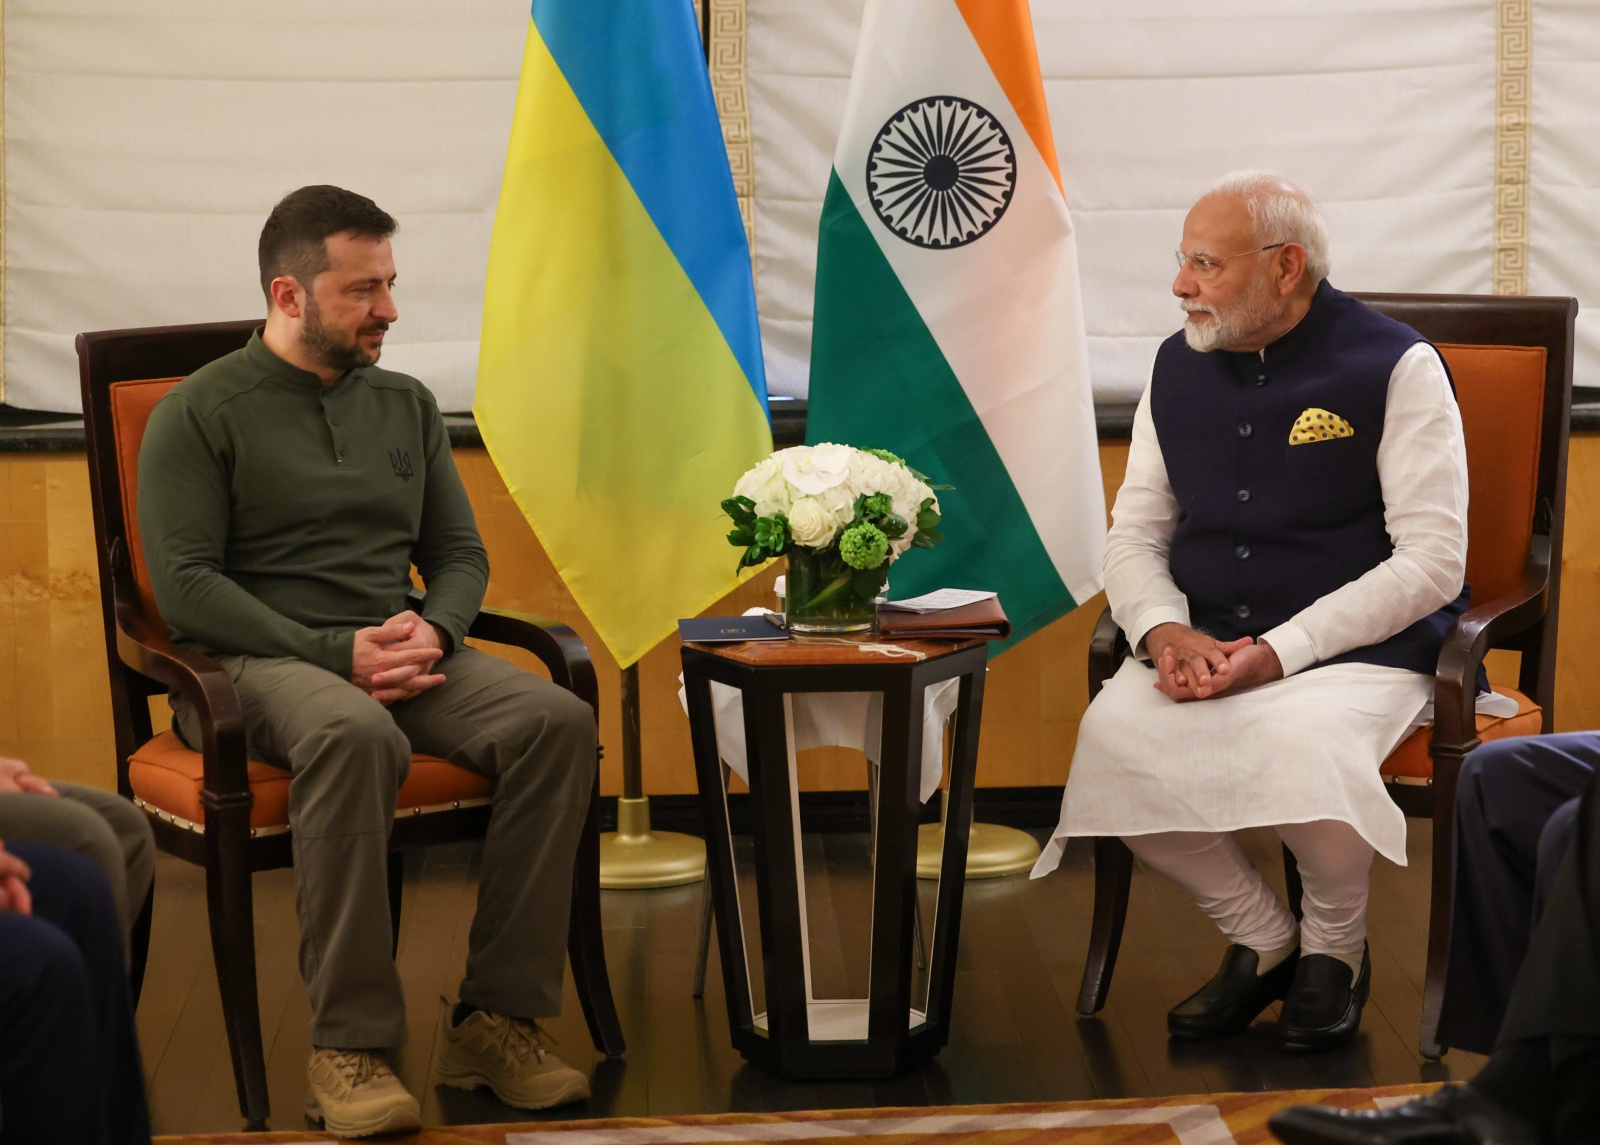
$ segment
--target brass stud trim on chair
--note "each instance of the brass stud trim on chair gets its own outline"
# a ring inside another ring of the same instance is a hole
[[[206,831],[203,824],[166,811],[135,795],[132,800],[138,807],[162,821],[184,830],[203,835]],[[444,803],[395,810],[394,818],[399,819],[407,813],[414,817],[429,813],[460,810],[466,808],[489,805],[491,801],[487,796]],[[287,824],[264,828],[251,828],[249,834],[252,839],[289,833]]]

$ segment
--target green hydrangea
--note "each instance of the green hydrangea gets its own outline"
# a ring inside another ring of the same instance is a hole
[[[871,523],[858,523],[844,531],[839,540],[840,556],[847,565],[858,570],[874,569],[881,565],[889,552],[889,540],[883,531]]]
[[[862,510],[862,515],[869,518],[878,518],[887,516],[893,513],[894,509],[892,498],[888,494],[878,493],[864,499]]]

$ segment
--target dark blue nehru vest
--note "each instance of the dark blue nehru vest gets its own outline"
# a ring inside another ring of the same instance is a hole
[[[1322,282],[1302,322],[1266,349],[1265,354],[1190,350],[1181,332],[1166,340],[1158,350],[1151,387],[1151,413],[1180,514],[1170,550],[1170,573],[1188,599],[1192,625],[1220,639],[1262,635],[1328,593],[1356,579],[1392,555],[1377,464],[1390,376],[1401,356],[1424,337],[1410,329]],[[1358,648],[1318,663],[1360,662],[1434,673],[1442,640],[1455,618],[1468,608],[1469,590],[1465,585],[1458,599],[1379,644]],[[1295,419],[1309,409],[1326,410],[1348,422],[1354,435],[1290,446]]]

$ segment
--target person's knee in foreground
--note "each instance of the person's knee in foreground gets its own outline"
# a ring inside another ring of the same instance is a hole
[[[1465,607],[1467,468],[1459,413],[1442,359],[1420,334],[1331,286],[1325,224],[1307,191],[1276,175],[1247,171],[1219,179],[1186,216],[1173,291],[1186,315],[1184,329],[1162,344],[1135,418],[1129,460],[1108,540],[1105,581],[1110,607],[1134,651],[1091,704],[1080,729],[1059,826],[1033,874],[1054,870],[1068,836],[1120,836],[1139,858],[1186,889],[1231,942],[1217,975],[1167,1015],[1172,1036],[1207,1039],[1237,1033],[1280,998],[1279,1047],[1300,1052],[1327,1050],[1356,1036],[1371,974],[1365,939],[1369,868],[1375,853],[1405,864],[1405,819],[1384,790],[1378,768],[1424,711],[1443,634]],[[1296,858],[1305,888],[1300,925],[1244,855],[1233,832],[1271,826]]]
[[[139,460],[139,520],[157,602],[177,641],[214,656],[230,670],[244,708],[251,755],[292,771],[289,800],[303,974],[313,1009],[306,1112],[336,1134],[354,1136],[416,1127],[420,1107],[392,1070],[388,1054],[406,1040],[405,1002],[391,953],[386,881],[388,834],[413,751],[436,755],[493,780],[493,804],[461,1001],[448,1016],[438,1068],[443,1084],[490,1087],[506,1103],[533,1109],[588,1097],[588,1079],[549,1053],[537,1020],[559,1014],[573,862],[597,767],[594,714],[568,692],[462,644],[487,586],[488,563],[436,403],[420,381],[376,367],[388,326],[395,320],[392,218],[362,196],[333,187],[306,187],[284,197],[265,222],[258,253],[268,318],[244,349],[212,363],[174,387],[152,412]],[[194,711],[175,696],[179,733],[198,743]],[[419,613],[407,605],[413,561],[428,591]]]
[[[1388,1110],[1355,1112],[1316,1106],[1295,1106],[1270,1118],[1269,1127],[1285,1145],[1589,1145],[1600,1138],[1600,801],[1592,775],[1574,815],[1560,802],[1560,817],[1572,823],[1571,835],[1526,948],[1489,1061],[1467,1085],[1445,1087],[1423,1099]],[[1460,978],[1447,983],[1447,991],[1463,987]],[[1539,747],[1538,740],[1528,740],[1529,750]]]
[[[1457,785],[1455,813],[1456,835],[1451,939],[1437,1037],[1439,1045],[1488,1055],[1494,1047],[1537,918],[1571,838],[1581,795],[1600,766],[1600,732],[1576,732],[1490,741],[1469,753],[1463,762]]]
[[[33,773],[25,761],[0,756],[0,838],[16,842],[42,842],[64,847],[90,859],[101,869],[112,891],[125,939],[130,932],[135,918],[145,906],[152,891],[156,850],[152,830],[145,813],[118,793],[84,785],[50,780]]]
[[[19,843],[0,847],[0,1144],[125,1145],[150,1142],[150,1135],[136,1031],[123,960],[123,941],[109,885],[90,860],[61,848],[43,844]]]

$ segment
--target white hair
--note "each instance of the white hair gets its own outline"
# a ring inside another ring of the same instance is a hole
[[[1311,193],[1298,183],[1279,174],[1258,170],[1243,170],[1226,174],[1212,183],[1203,197],[1226,196],[1243,198],[1251,219],[1254,241],[1261,246],[1292,242],[1303,247],[1307,258],[1306,272],[1312,282],[1321,282],[1330,272],[1327,229],[1321,213]]]

